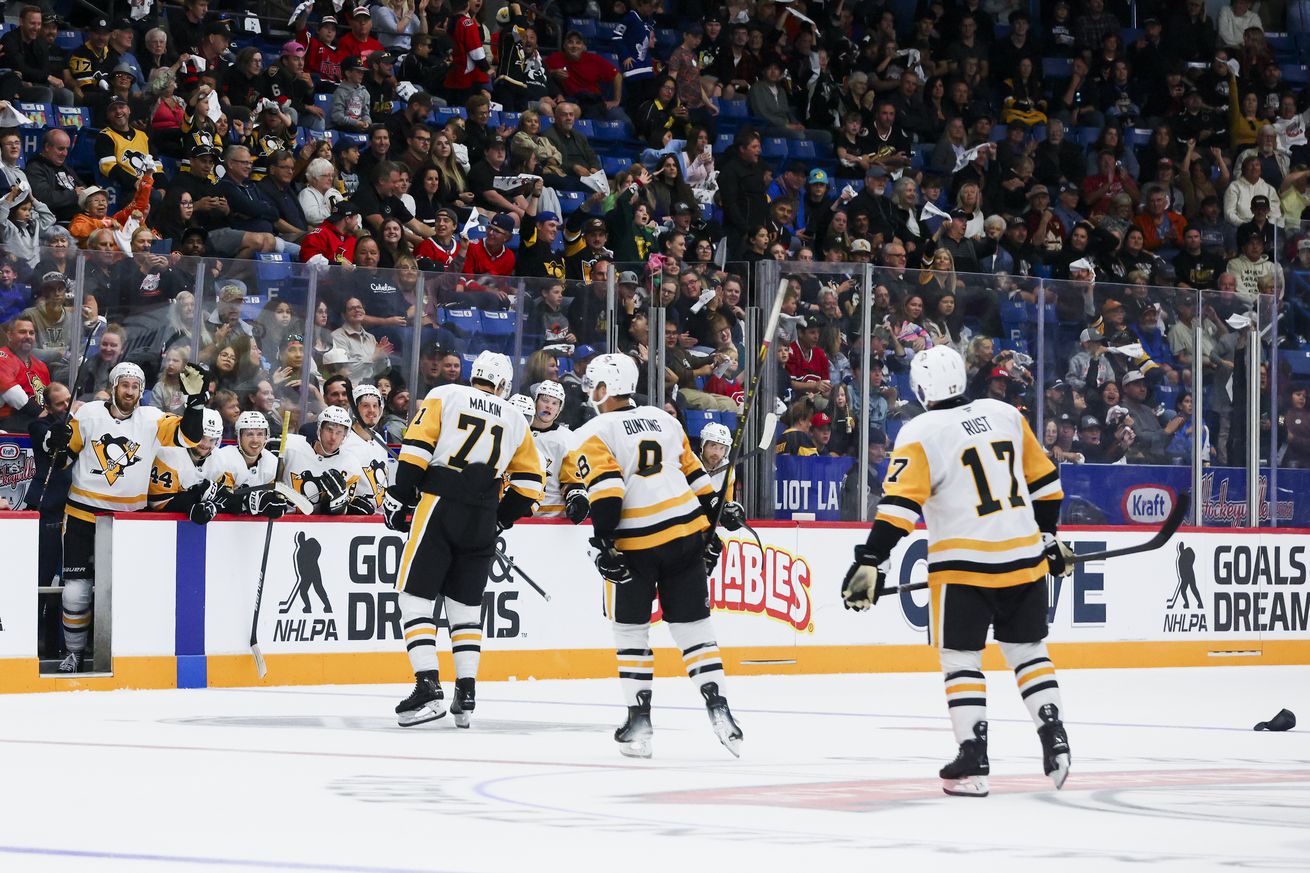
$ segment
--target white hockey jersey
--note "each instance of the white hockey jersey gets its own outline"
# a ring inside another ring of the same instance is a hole
[[[360,466],[365,481],[360,485],[361,490],[366,484],[374,498],[374,502],[379,512],[385,491],[394,476],[395,461],[390,454],[378,441],[362,438],[352,429],[346,436],[342,451],[352,456]]]
[[[353,496],[357,488],[366,487],[363,471],[355,457],[342,450],[328,456],[319,455],[313,444],[297,433],[286,436],[286,455],[283,482],[302,495],[313,505],[315,514],[326,514],[326,500],[322,494],[321,483],[324,475],[330,470],[338,470],[345,476],[348,499]]]
[[[215,450],[212,456],[212,468],[214,478],[220,480],[224,486],[233,491],[245,487],[255,487],[272,484],[275,480],[277,468],[277,457],[266,449],[262,450],[254,465],[249,464],[237,445],[228,445]]]
[[[559,476],[559,472],[571,444],[573,433],[567,426],[557,425],[547,430],[532,430],[542,462],[545,479],[543,490],[543,497],[535,516],[547,518],[563,517],[564,506]]]
[[[615,497],[623,502],[615,538],[615,546],[624,551],[648,549],[709,528],[699,498],[713,493],[711,483],[679,422],[660,408],[645,406],[612,411],[593,418],[577,431],[559,476],[563,485],[584,484],[593,507],[601,500]]]
[[[878,507],[877,518],[910,532],[921,513],[928,530],[928,571],[931,584],[954,583],[986,587],[1007,587],[1036,581],[1047,573],[1040,531],[1033,515],[1033,501],[1063,499],[1058,471],[1043,451],[1024,417],[1014,406],[984,398],[961,406],[929,411],[909,421],[899,433],[884,479],[884,496]]]
[[[140,406],[125,420],[117,420],[110,413],[107,400],[83,404],[73,416],[71,423],[72,433],[69,449],[75,456],[66,514],[94,524],[96,513],[142,510],[146,508],[152,469],[156,454],[162,446],[192,446],[181,431],[181,418],[154,407]]]
[[[148,495],[149,508],[164,510],[172,498],[202,481],[213,481],[217,478],[215,453],[211,453],[198,464],[189,449],[175,446],[163,446],[157,451],[152,467]]]

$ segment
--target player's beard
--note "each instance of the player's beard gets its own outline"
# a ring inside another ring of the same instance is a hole
[[[112,393],[112,404],[116,410],[125,417],[131,416],[139,404],[139,398],[133,399],[130,403],[125,405],[122,401],[122,396],[116,387]]]

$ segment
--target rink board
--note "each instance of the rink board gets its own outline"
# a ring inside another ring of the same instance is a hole
[[[35,657],[35,516],[17,514],[0,519],[0,546],[6,556],[0,591],[0,691],[260,685],[249,650],[250,625],[266,523],[254,520],[218,520],[203,528],[160,514],[119,515],[101,534],[111,539],[113,676],[69,679],[39,677]],[[1052,651],[1061,667],[1170,666],[1310,663],[1310,531],[1287,529],[1232,531],[1184,531],[1165,550],[1085,565],[1050,588]],[[758,525],[764,549],[743,532],[730,536],[709,592],[727,669],[735,673],[820,673],[937,670],[936,653],[927,645],[928,591],[888,598],[867,614],[844,610],[838,591],[854,545],[865,540],[867,526],[778,521]],[[258,632],[272,685],[397,682],[409,677],[394,587],[405,542],[374,519],[318,521],[283,519],[274,525]],[[505,551],[552,595],[549,602],[498,566],[484,596],[483,678],[604,678],[615,672],[612,636],[602,610],[605,592],[588,556],[589,527],[539,521],[521,524],[505,534]],[[1139,542],[1150,534],[1143,528],[1072,528],[1063,532],[1078,551],[1093,552]],[[905,583],[926,577],[926,542],[921,531],[903,541],[893,557],[892,579]],[[676,675],[683,669],[664,631],[656,629],[657,674]],[[988,668],[1000,666],[999,654],[990,646]]]

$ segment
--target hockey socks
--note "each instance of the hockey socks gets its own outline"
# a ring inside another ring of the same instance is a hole
[[[646,692],[646,706],[648,707],[653,683],[654,657],[649,645],[649,624],[622,624],[615,622],[613,628],[618,660],[618,673],[621,683],[625,702],[629,707],[638,705],[640,692]]]
[[[450,624],[450,633],[456,678],[476,678],[480,661],[482,634],[481,613],[481,604],[470,606],[448,598],[445,603],[446,614]]]
[[[67,578],[61,593],[62,618],[65,646],[69,653],[81,654],[86,650],[88,637],[92,622],[92,582],[85,578]]]
[[[435,618],[436,604],[434,600],[418,597],[402,592],[398,596],[402,622],[402,631],[411,665],[415,674],[439,670],[436,648],[437,631]]]
[[[986,719],[986,684],[984,675],[981,669],[982,651],[942,649],[939,655],[944,674],[947,703],[953,731],[958,744],[975,738],[974,725]]]
[[[688,623],[669,623],[669,629],[674,640],[680,649],[688,676],[699,689],[713,682],[722,688],[724,674],[719,648],[713,634],[713,628],[709,618]]]
[[[999,643],[1007,663],[1014,671],[1019,691],[1036,725],[1040,728],[1044,723],[1041,710],[1046,704],[1053,704],[1062,712],[1062,702],[1053,664],[1050,660],[1045,642],[1030,643]]]

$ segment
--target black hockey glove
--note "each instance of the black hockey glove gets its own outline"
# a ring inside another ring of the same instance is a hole
[[[342,513],[345,509],[350,496],[348,490],[345,475],[339,470],[327,470],[320,483],[322,503],[321,509],[327,514],[333,515]]]
[[[230,492],[224,486],[217,482],[203,482],[189,488],[187,492],[196,499],[187,513],[189,520],[198,525],[205,525],[215,517],[222,509]]]
[[[621,552],[617,550],[612,541],[603,539],[599,537],[592,537],[588,542],[597,552],[594,562],[597,569],[604,579],[620,584],[631,580],[631,573]]]
[[[705,565],[707,575],[711,575],[717,567],[723,551],[723,542],[713,530],[708,532],[706,544],[703,553],[703,558]]]
[[[72,438],[72,427],[67,421],[60,423],[52,423],[44,438],[43,445],[44,450],[52,457],[57,453],[62,453],[68,449]]]
[[[1068,576],[1072,574],[1074,569],[1073,561],[1074,553],[1066,543],[1058,539],[1054,534],[1044,533],[1042,539],[1044,550],[1044,556],[1047,561],[1049,574],[1053,576]]]
[[[246,498],[244,510],[251,516],[262,516],[272,519],[281,518],[290,508],[290,501],[283,494],[271,489],[251,491]]]
[[[844,608],[864,611],[875,605],[880,595],[887,591],[884,587],[885,573],[879,566],[887,560],[883,556],[871,554],[865,545],[857,545],[854,549],[854,559],[844,578],[841,592]]]
[[[374,496],[371,494],[355,494],[347,501],[345,514],[350,515],[364,516],[375,515],[378,508]]]
[[[574,488],[565,496],[564,507],[564,513],[566,518],[575,525],[581,524],[588,516],[590,512],[590,504],[585,489],[579,488]]]
[[[382,507],[384,522],[387,528],[398,533],[408,533],[411,528],[411,521],[409,517],[412,507],[409,500],[401,500],[394,494],[393,490],[389,489],[384,492]]]
[[[730,532],[741,529],[745,523],[746,515],[744,507],[736,501],[728,501],[724,506],[719,518],[719,522],[722,527]]]
[[[203,408],[208,402],[210,395],[208,390],[209,374],[204,368],[190,361],[183,368],[178,377],[182,388],[186,395],[185,405],[187,409]]]

